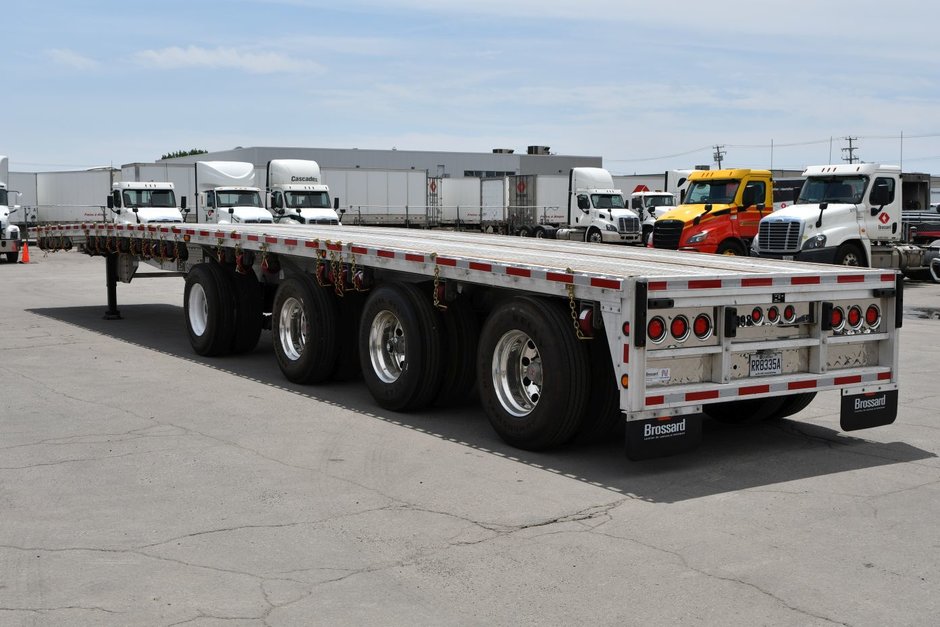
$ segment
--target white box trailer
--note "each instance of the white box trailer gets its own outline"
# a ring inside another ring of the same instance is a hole
[[[491,231],[494,224],[504,224],[508,221],[509,193],[509,177],[500,177],[498,178],[489,178],[481,180],[481,222],[485,225],[490,225]]]
[[[334,198],[338,198],[342,221],[347,224],[366,225],[425,226],[429,224],[427,204],[427,172],[414,170],[380,170],[353,168],[333,168],[323,167],[322,172],[323,182],[328,185]]]
[[[481,222],[481,179],[477,177],[458,177],[452,178],[436,177],[428,179],[428,204],[430,208],[432,220],[434,225],[479,228]]]
[[[105,203],[111,191],[112,183],[120,181],[120,172],[109,168],[78,171],[42,172],[36,174],[36,189],[37,199],[35,216],[38,224],[90,221],[106,221],[111,219]]]
[[[132,281],[140,262],[184,273],[183,314],[192,350],[204,356],[246,353],[256,346],[268,311],[275,359],[283,375],[292,382],[322,384],[360,371],[375,402],[389,411],[408,411],[467,398],[475,389],[492,427],[510,445],[533,450],[559,446],[578,438],[602,437],[626,420],[627,455],[635,459],[677,452],[698,444],[702,436],[702,412],[717,420],[735,423],[788,416],[803,409],[819,390],[841,391],[841,428],[854,430],[892,423],[897,413],[898,335],[902,320],[902,278],[892,271],[686,253],[642,248],[604,247],[564,241],[502,238],[476,233],[339,226],[259,225],[132,225],[89,223],[41,227],[32,231],[41,249],[52,251],[78,246],[87,254],[105,258],[108,316],[119,317],[116,283]],[[838,324],[836,312],[860,312],[850,325]]]

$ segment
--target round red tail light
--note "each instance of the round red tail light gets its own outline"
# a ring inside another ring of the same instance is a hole
[[[842,329],[845,323],[845,314],[844,310],[840,307],[833,307],[830,320],[832,329],[835,331],[838,331]]]
[[[767,312],[767,320],[772,323],[776,323],[779,318],[779,311],[777,307],[770,307]]]
[[[760,323],[763,319],[764,313],[763,315],[763,310],[759,307],[755,307],[751,313],[751,321],[756,324]]]
[[[688,337],[690,330],[688,319],[683,315],[679,315],[673,319],[670,325],[670,332],[675,339],[679,341],[683,341]]]
[[[667,328],[664,319],[657,315],[648,322],[647,330],[649,339],[653,342],[656,343],[662,342],[666,335]]]
[[[705,340],[711,336],[713,328],[712,322],[709,316],[705,314],[700,314],[693,320],[693,332],[698,339]]]
[[[796,317],[796,313],[795,308],[791,305],[787,305],[784,310],[783,316],[784,322],[788,323],[792,323]]]
[[[861,309],[858,305],[853,305],[848,310],[846,316],[846,320],[849,327],[853,329],[859,329],[863,319],[863,315]]]
[[[867,307],[865,315],[865,321],[868,326],[873,329],[878,327],[880,325],[881,317],[881,313],[879,308],[874,304]]]

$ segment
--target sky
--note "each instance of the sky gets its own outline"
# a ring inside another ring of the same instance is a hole
[[[712,1],[552,0],[242,0],[80,1],[37,0],[4,4],[0,62],[5,87],[0,120],[0,154],[8,155],[12,171],[45,171],[153,161],[176,150],[271,146],[489,152],[493,149],[548,145],[555,154],[598,156],[613,174],[650,173],[714,163],[715,146],[721,146],[723,167],[795,168],[842,161],[851,138],[858,161],[901,164],[905,171],[940,172],[940,3],[906,0],[887,3],[868,0]]]

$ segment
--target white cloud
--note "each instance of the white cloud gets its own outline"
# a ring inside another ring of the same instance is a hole
[[[45,51],[47,57],[60,64],[65,65],[78,70],[88,70],[97,68],[100,64],[93,59],[82,55],[72,50],[57,48],[55,49],[49,49]]]
[[[295,58],[276,52],[268,51],[260,52],[221,47],[210,49],[193,46],[183,47],[172,47],[156,50],[146,50],[138,52],[135,56],[139,62],[149,67],[161,69],[173,69],[193,67],[235,69],[257,74],[323,72],[323,66],[311,60]]]

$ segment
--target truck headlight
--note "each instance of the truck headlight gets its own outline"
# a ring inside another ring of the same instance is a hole
[[[802,246],[802,250],[806,250],[815,249],[821,248],[825,246],[827,239],[826,235],[822,234],[818,234],[809,238],[804,242]]]
[[[706,239],[708,232],[704,231],[705,232],[698,233],[690,237],[687,241],[688,244],[692,244],[699,243]]]
[[[610,231],[617,232],[617,227],[613,224],[606,224],[605,227],[607,231]]]

